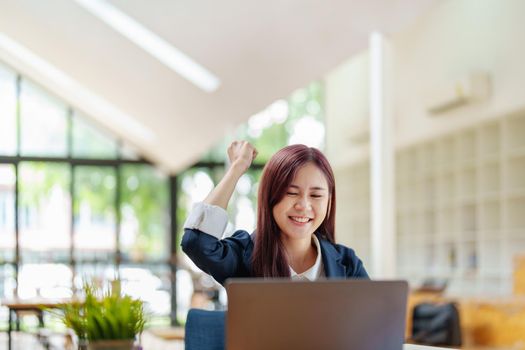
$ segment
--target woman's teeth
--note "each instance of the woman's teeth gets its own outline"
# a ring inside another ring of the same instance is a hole
[[[289,217],[293,220],[297,222],[304,223],[308,222],[310,219],[306,217]]]

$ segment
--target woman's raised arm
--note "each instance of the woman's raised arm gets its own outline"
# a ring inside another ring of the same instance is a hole
[[[240,178],[249,168],[257,154],[256,150],[248,141],[235,141],[228,147],[228,154],[230,165],[225,175],[215,188],[211,191],[205,199],[204,203],[218,206],[226,210],[229,202],[237,183]]]
[[[202,203],[197,203],[184,223],[185,232],[181,242],[182,249],[193,261],[198,267],[215,278],[222,285],[228,277],[249,277],[249,271],[243,260],[244,252],[252,247],[252,241],[249,234],[245,231],[237,231],[233,236],[221,240],[228,221],[226,209],[239,178],[245,173],[250,166],[257,153],[254,147],[245,141],[234,141],[227,150],[230,162],[230,166],[223,178]]]

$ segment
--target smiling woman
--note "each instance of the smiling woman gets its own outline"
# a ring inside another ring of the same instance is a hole
[[[298,271],[305,271],[315,263],[316,258],[315,249],[309,249],[311,245],[312,234],[327,220],[329,225],[332,218],[327,215],[329,204],[329,185],[323,172],[313,163],[309,162],[298,170],[293,180],[282,199],[273,207],[272,212],[273,218],[280,230],[281,236],[280,238],[288,253],[292,275]],[[300,256],[302,251],[309,252],[303,260]],[[264,263],[262,267],[264,276]]]
[[[230,237],[221,239],[228,220],[226,210],[233,192],[240,178],[249,168],[257,153],[256,149],[246,141],[234,141],[227,150],[231,165],[221,181],[209,194],[204,201],[196,204],[185,222],[185,233],[182,240],[182,248],[199,267],[222,284],[230,277],[286,277],[301,280],[315,280],[321,278],[369,278],[361,261],[352,249],[336,244],[334,228],[335,216],[335,182],[332,170],[326,158],[319,150],[303,145],[292,145],[282,149],[272,156],[263,171],[258,194],[257,227],[253,235],[240,229]]]

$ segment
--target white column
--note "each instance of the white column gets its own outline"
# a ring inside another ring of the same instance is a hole
[[[382,34],[375,32],[370,35],[370,148],[370,170],[371,212],[370,216],[371,224],[371,254],[372,258],[371,277],[378,279],[390,279],[395,277],[396,269],[395,263],[396,251],[395,241],[394,188],[394,167],[393,156],[394,152],[392,138],[392,119],[389,85],[389,57],[388,42]]]

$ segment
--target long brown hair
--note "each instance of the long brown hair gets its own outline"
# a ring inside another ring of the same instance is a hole
[[[294,178],[300,168],[310,162],[316,165],[325,175],[329,189],[329,199],[328,210],[325,218],[317,230],[320,235],[335,244],[335,235],[334,231],[336,202],[335,181],[332,169],[326,157],[317,149],[298,144],[285,147],[273,155],[263,170],[258,191],[257,226],[252,259],[252,272],[255,277],[290,277],[290,271],[283,244],[280,238],[280,230],[272,214],[273,207],[280,202]]]

